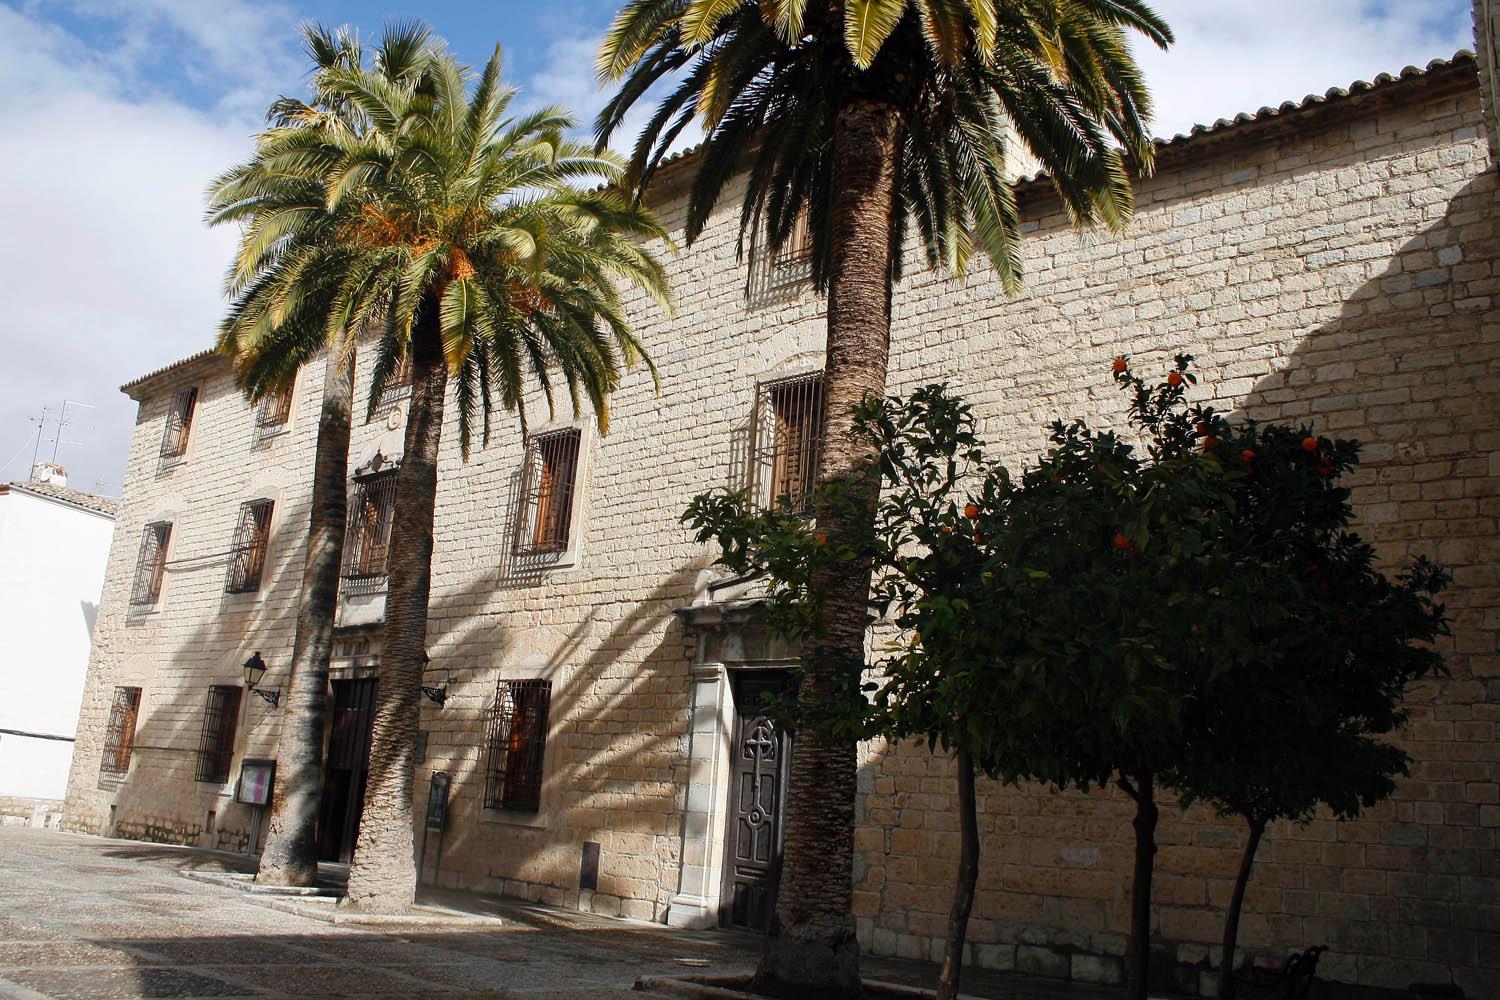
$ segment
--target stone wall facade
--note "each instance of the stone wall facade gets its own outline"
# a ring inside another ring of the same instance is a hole
[[[1180,350],[1197,355],[1204,395],[1238,416],[1299,421],[1367,442],[1354,493],[1361,527],[1391,562],[1427,552],[1453,568],[1451,678],[1422,686],[1406,741],[1418,762],[1396,799],[1357,822],[1277,829],[1262,849],[1241,940],[1261,957],[1328,943],[1327,976],[1377,987],[1454,978],[1472,995],[1497,996],[1491,973],[1500,963],[1500,787],[1497,520],[1500,516],[1500,333],[1496,174],[1487,149],[1473,58],[1202,133],[1163,147],[1157,175],[1139,184],[1137,218],[1122,237],[1073,231],[1042,183],[1022,184],[1026,292],[1008,300],[986,265],[960,280],[917,269],[895,290],[891,391],[945,380],[977,406],[989,442],[1017,466],[1038,454],[1052,418],[1124,423],[1107,365],[1119,353],[1147,373]],[[429,653],[447,702],[422,705],[426,748],[416,779],[419,816],[434,772],[451,777],[450,819],[437,856],[427,844],[424,878],[599,912],[683,924],[713,921],[722,881],[733,677],[794,659],[738,628],[732,600],[711,588],[713,553],[691,541],[677,519],[693,494],[738,480],[757,381],[821,368],[824,304],[811,293],[750,297],[735,247],[739,188],[732,187],[698,243],[668,263],[679,305],[673,318],[634,298],[637,329],[662,372],[660,393],[645,370],[630,373],[613,402],[608,436],[588,417],[529,403],[531,431],[580,430],[580,483],[566,550],[543,558],[516,555],[525,455],[515,419],[501,416],[493,439],[463,460],[450,416],[439,484]],[[131,385],[141,405],[70,785],[69,819],[78,829],[190,841],[249,835],[249,810],[193,780],[192,763],[207,684],[237,682],[242,659],[258,648],[272,668],[263,685],[286,685],[320,375],[304,373],[291,432],[267,450],[251,446],[251,416],[219,362],[204,357]],[[1127,919],[1129,811],[1116,795],[1064,795],[982,787],[985,862],[970,940],[977,963],[1102,982],[1118,981]],[[877,954],[932,955],[940,946],[957,844],[947,762],[912,747],[869,746],[862,752],[855,897],[861,945]],[[1164,811],[1155,925],[1168,963],[1193,991],[1212,952],[1242,833],[1204,813]],[[553,682],[539,810],[485,809],[488,720],[499,681]],[[251,600],[223,595],[223,554],[240,501],[278,495],[268,580]],[[141,528],[166,510],[178,516],[161,611],[138,624],[126,612]],[[99,758],[113,687],[132,682],[146,690],[139,752],[125,780],[100,788]],[[196,381],[203,393],[188,462],[168,474],[157,471],[163,412],[173,390]],[[400,455],[400,413],[356,424],[350,468]],[[240,755],[271,756],[279,713],[247,696]],[[653,199],[668,229],[681,236],[687,163],[666,168]],[[380,599],[346,599],[341,614],[349,649],[381,619]],[[579,887],[586,844],[599,850],[597,886]],[[367,669],[379,647],[371,644],[336,668]],[[369,357],[360,357],[358,395],[368,392]]]

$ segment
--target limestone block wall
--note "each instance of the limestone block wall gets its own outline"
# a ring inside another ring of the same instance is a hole
[[[195,781],[197,754],[210,685],[243,685],[242,663],[257,649],[270,667],[262,686],[285,688],[303,563],[312,458],[321,392],[321,370],[311,366],[298,380],[288,432],[259,440],[253,411],[234,386],[226,363],[208,355],[129,388],[140,403],[97,623],[68,788],[67,827],[72,830],[244,850],[248,842],[249,808],[232,802],[241,757],[273,757],[281,714],[247,692],[242,699],[230,782],[220,786]],[[226,565],[242,501],[274,499],[269,548],[259,591],[247,594],[225,594]],[[115,686],[136,686],[143,692],[129,774],[120,780],[99,771]],[[173,523],[160,599],[153,611],[141,615],[129,606],[143,526],[162,519]],[[159,456],[167,408],[174,392],[197,385],[198,398],[185,461],[164,469]]]
[[[1141,371],[1163,370],[1177,350],[1195,354],[1202,382],[1197,394],[1237,417],[1295,422],[1366,442],[1354,492],[1359,528],[1392,566],[1423,552],[1451,567],[1454,635],[1443,644],[1453,676],[1417,689],[1405,744],[1417,760],[1395,799],[1360,820],[1278,827],[1262,846],[1240,942],[1268,959],[1318,943],[1332,947],[1319,971],[1330,978],[1389,988],[1453,977],[1472,996],[1497,996],[1492,972],[1500,963],[1500,789],[1497,520],[1500,515],[1500,343],[1497,199],[1472,74],[1450,74],[1397,101],[1346,100],[1344,110],[1216,144],[1212,136],[1164,150],[1159,174],[1139,186],[1137,218],[1123,236],[1079,235],[1041,193],[1026,202],[1026,293],[1007,302],[983,272],[962,283],[924,274],[904,284],[896,297],[892,389],[946,380],[978,406],[988,441],[1017,466],[1039,453],[1048,420],[1078,417],[1123,427],[1125,401],[1108,380],[1110,358],[1125,353]],[[1130,808],[1120,793],[1068,794],[985,785],[980,794],[985,858],[970,939],[979,964],[1103,982],[1120,981],[1131,857]],[[958,843],[949,765],[919,749],[870,746],[862,759],[856,902],[862,944],[877,954],[936,955],[940,949]],[[1161,828],[1154,933],[1185,989],[1206,987],[1243,832],[1204,810],[1166,809]]]

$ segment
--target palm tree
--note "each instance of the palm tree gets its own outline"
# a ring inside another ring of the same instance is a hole
[[[283,727],[277,746],[278,779],[256,880],[267,885],[312,885],[318,871],[317,832],[324,741],[328,722],[327,684],[345,527],[347,462],[352,410],[352,346],[333,342],[324,352],[323,390],[316,443],[306,552]],[[244,251],[267,223],[283,212],[320,204],[319,178],[283,171],[260,155],[218,178],[210,188],[208,222],[244,221],[246,225]],[[220,331],[219,348],[233,359],[238,382],[252,403],[290,389],[298,369],[281,346],[288,328],[278,330],[276,339],[267,338],[268,329],[256,325],[267,313],[248,308],[242,297]],[[271,106],[266,117],[273,128],[265,137],[273,143],[277,128],[357,128],[361,124],[319,94],[311,104],[285,97]],[[363,59],[356,36],[310,24],[303,31],[305,48],[318,72],[359,66]],[[232,295],[246,291],[233,266],[227,282]],[[308,332],[315,339],[323,330],[316,317],[299,316],[294,321],[314,324]]]
[[[1011,137],[1038,160],[1075,221],[1121,227],[1132,207],[1128,167],[1149,171],[1154,153],[1145,124],[1150,101],[1126,40],[1132,30],[1165,47],[1172,40],[1167,26],[1140,0],[631,0],[617,16],[597,58],[601,80],[622,82],[595,124],[601,148],[635,105],[659,83],[670,89],[636,142],[628,176],[640,196],[682,130],[696,121],[706,133],[688,201],[687,241],[699,236],[729,177],[747,168],[740,237],[760,231],[765,253],[780,250],[804,211],[810,224],[814,284],[828,296],[820,484],[859,498],[859,517],[838,517],[830,499],[816,502],[815,515],[830,544],[857,543],[873,523],[877,481],[867,448],[852,432],[852,408],[865,397],[883,395],[887,370],[892,282],[901,275],[901,238],[914,223],[930,265],[962,273],[977,242],[1009,292],[1019,287],[1018,217],[1004,162]],[[761,990],[789,995],[858,995],[858,953],[850,908],[856,747],[799,724],[791,768],[780,898],[756,981]],[[824,581],[817,628],[805,651],[801,698],[809,702],[855,691],[864,656],[869,580],[867,571]]]
[[[529,379],[537,381],[550,407],[560,378],[576,409],[586,395],[602,430],[607,429],[608,400],[625,366],[646,356],[626,321],[617,281],[638,287],[665,308],[670,306],[663,270],[640,243],[667,236],[650,213],[609,190],[580,191],[577,181],[618,179],[623,165],[563,137],[574,121],[557,107],[511,118],[498,47],[476,79],[433,41],[424,25],[389,28],[372,66],[338,66],[318,72],[315,85],[321,100],[363,126],[348,130],[335,118],[323,127],[280,129],[260,142],[268,176],[281,173],[314,183],[318,195],[251,218],[235,276],[244,289],[232,320],[261,332],[275,364],[295,367],[329,344],[347,345],[366,327],[377,327],[375,385],[403,366],[412,381],[404,451],[397,475],[384,640],[366,796],[345,905],[396,912],[411,906],[416,884],[411,815],[413,759],[426,640],[438,454],[450,377],[454,384],[461,450],[467,456],[479,420],[487,443],[492,402],[520,411]]]

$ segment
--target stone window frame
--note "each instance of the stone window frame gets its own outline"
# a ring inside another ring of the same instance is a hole
[[[230,547],[224,589],[226,594],[237,595],[258,593],[264,580],[276,503],[273,497],[260,497],[243,502],[240,506],[234,534]]]
[[[222,786],[230,780],[239,732],[239,719],[244,701],[244,689],[238,685],[215,684],[209,687],[204,712],[199,744],[196,757],[195,778],[197,782]]]
[[[150,614],[160,609],[165,588],[166,570],[173,538],[176,533],[174,520],[163,518],[149,522],[143,526],[129,602],[129,615],[136,616]],[[148,578],[148,560],[150,565]]]
[[[581,419],[547,425],[527,433],[512,511],[511,556],[517,567],[530,573],[577,567],[582,557],[583,543],[589,518],[589,491],[595,439],[590,424]],[[548,441],[555,441],[569,436],[576,437],[576,450],[573,455],[573,475],[565,545],[536,546],[529,539],[535,536],[541,489],[541,447]]]
[[[166,471],[186,463],[193,436],[192,431],[197,418],[201,392],[196,384],[175,391],[168,402],[159,454],[159,470]]]
[[[128,774],[134,755],[135,739],[138,728],[143,692],[140,686],[116,685],[114,691],[99,768],[101,783],[118,783]]]
[[[278,392],[267,394],[257,404],[254,414],[254,436],[253,443],[258,446],[263,445],[288,433],[292,428],[296,394],[296,381],[295,379]]]
[[[552,826],[559,774],[556,754],[561,743],[562,719],[557,709],[557,701],[568,688],[572,671],[554,665],[543,655],[530,655],[500,669],[496,676],[497,687],[500,682],[545,680],[551,683],[542,759],[539,798],[536,810],[484,808],[485,778],[491,731],[487,721],[480,733],[477,766],[479,804],[478,813],[481,824],[535,828],[546,828]]]

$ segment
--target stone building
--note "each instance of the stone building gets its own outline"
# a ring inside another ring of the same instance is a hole
[[[946,380],[978,407],[986,438],[1018,466],[1041,451],[1047,421],[1071,416],[1124,423],[1108,362],[1125,353],[1145,372],[1188,350],[1201,366],[1200,396],[1244,417],[1302,422],[1367,443],[1354,488],[1360,527],[1390,561],[1427,552],[1453,569],[1451,678],[1421,686],[1405,741],[1418,761],[1396,798],[1359,821],[1277,827],[1262,849],[1241,940],[1261,957],[1326,943],[1323,975],[1375,987],[1453,979],[1472,995],[1499,996],[1492,973],[1500,964],[1500,669],[1496,527],[1500,512],[1500,288],[1497,183],[1474,56],[1457,57],[1202,128],[1161,144],[1157,174],[1139,184],[1137,217],[1124,236],[1075,232],[1042,181],[1022,181],[1026,292],[1008,299],[985,265],[961,281],[918,270],[895,289],[891,391]],[[808,290],[801,258],[736,260],[738,188],[731,188],[700,241],[669,264],[680,306],[675,319],[635,301],[636,326],[663,374],[660,392],[637,370],[614,399],[608,437],[583,413],[542,420],[535,400],[526,441],[510,420],[465,463],[448,428],[439,487],[427,685],[445,698],[423,701],[418,825],[435,773],[449,781],[446,829],[420,836],[423,879],[598,912],[686,925],[758,922],[774,897],[778,778],[788,747],[756,710],[796,654],[749,625],[748,598],[677,523],[694,493],[732,483],[796,495],[807,475],[821,364],[824,303]],[[243,691],[241,664],[257,650],[269,668],[260,689],[286,687],[321,374],[310,367],[289,399],[253,413],[235,392],[223,361],[205,352],[124,386],[141,403],[69,785],[68,820],[82,831],[253,849],[254,807],[235,801],[241,761],[274,756],[279,709]],[[1120,980],[1130,862],[1129,807],[1118,797],[982,787],[985,862],[970,937],[978,963],[1092,981]],[[919,748],[867,745],[861,755],[855,901],[861,945],[878,954],[937,954],[957,849],[948,763]],[[357,423],[323,830],[325,857],[347,857],[358,801],[383,598],[389,468],[401,455],[402,402],[387,391],[372,420]],[[1181,985],[1196,991],[1213,955],[1242,833],[1206,812],[1163,810],[1155,930]],[[670,231],[682,227],[690,154],[664,168],[651,197]],[[361,401],[372,390],[366,356],[355,389]]]

